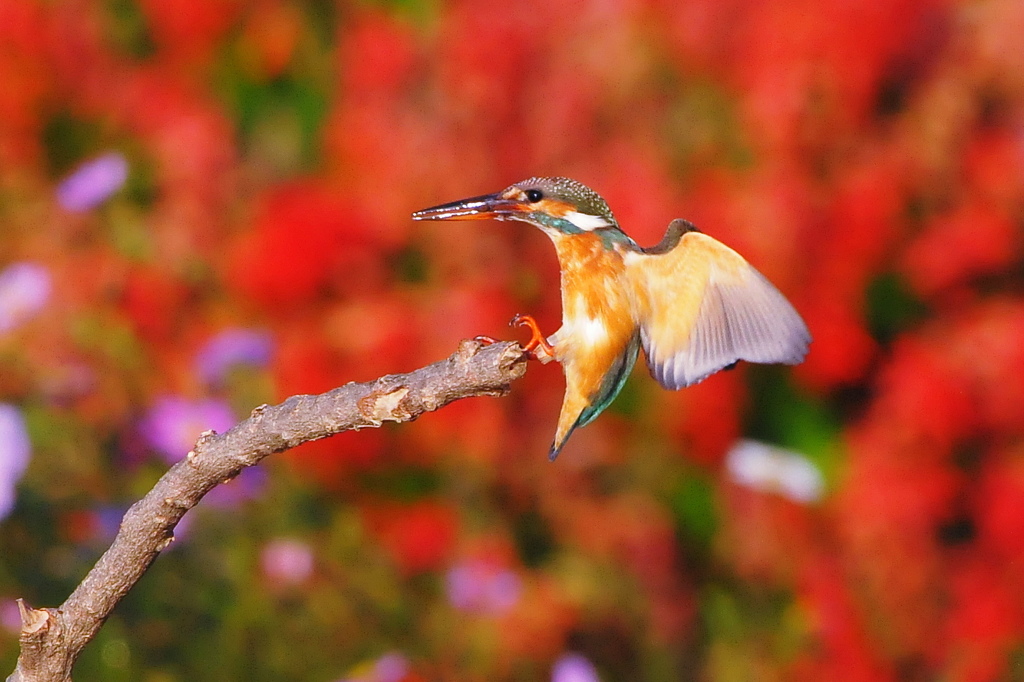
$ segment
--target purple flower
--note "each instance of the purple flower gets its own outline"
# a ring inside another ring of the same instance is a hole
[[[261,564],[264,575],[274,583],[289,585],[301,584],[311,577],[313,573],[315,562],[312,550],[307,543],[293,539],[280,538],[268,542],[263,548],[261,554]]]
[[[128,508],[114,505],[100,505],[93,510],[93,540],[100,545],[108,545],[113,541],[120,529],[121,523]]]
[[[600,682],[596,669],[589,660],[577,653],[569,653],[564,655],[555,662],[552,671],[551,682]]]
[[[221,332],[209,340],[196,356],[196,367],[201,378],[209,384],[215,385],[221,382],[227,373],[236,365],[245,364],[257,366],[264,366],[269,363],[273,350],[272,338],[268,332],[242,328],[230,328]]]
[[[9,331],[36,314],[46,303],[50,296],[52,286],[50,273],[44,266],[29,262],[18,262],[10,265],[0,273],[0,334]]]
[[[123,186],[128,176],[128,162],[119,152],[109,152],[82,164],[59,184],[56,190],[57,201],[66,210],[78,212],[88,210],[101,204]]]
[[[381,656],[374,665],[373,678],[375,682],[399,682],[408,674],[409,666],[407,659],[401,654],[396,652],[391,652]]]
[[[150,446],[156,450],[169,463],[174,463],[183,457],[191,448],[200,434],[207,430],[222,432],[233,426],[236,420],[231,408],[223,401],[213,400],[193,401],[177,396],[164,396],[157,400],[142,419],[139,426],[142,435]]]
[[[515,572],[507,569],[498,570],[484,562],[470,561],[456,565],[448,571],[446,578],[447,595],[450,603],[459,610],[497,615],[505,612],[514,606],[518,600],[522,589],[521,580]]]
[[[31,452],[31,445],[23,415],[16,406],[0,402],[0,520],[6,517],[14,506],[16,486],[28,465]]]
[[[398,652],[390,652],[384,654],[374,661],[369,661],[359,664],[346,677],[342,678],[337,682],[399,682],[407,676],[410,668],[408,660],[404,655]]]
[[[20,633],[22,627],[20,611],[14,598],[3,597],[0,601],[0,627],[12,634],[16,635]]]
[[[119,533],[124,516],[128,510],[128,506],[106,505],[98,505],[91,510],[90,515],[89,534],[83,539],[94,547],[103,548],[109,546]],[[165,551],[172,551],[180,545],[187,535],[194,519],[193,513],[186,513],[173,528],[173,541]]]
[[[219,484],[208,493],[204,499],[209,504],[222,508],[235,506],[247,500],[255,499],[264,489],[267,479],[267,474],[265,469],[258,467],[247,467],[236,477],[229,481]]]

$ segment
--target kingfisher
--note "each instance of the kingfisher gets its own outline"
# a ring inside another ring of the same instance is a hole
[[[645,249],[624,233],[604,199],[591,188],[567,177],[532,177],[498,192],[439,205],[412,213],[413,220],[470,220],[487,219],[523,221],[537,227],[553,241],[559,263],[563,326],[546,338],[531,315],[516,315],[510,324],[528,327],[532,334],[523,351],[543,363],[558,361],[564,370],[566,389],[549,457],[554,461],[575,429],[592,422],[620,393],[642,347],[651,376],[663,387],[674,391],[697,383],[720,370],[732,368],[739,362],[797,364],[805,358],[811,338],[804,320],[780,291],[734,250],[702,232],[685,219],[672,220],[661,242]]]

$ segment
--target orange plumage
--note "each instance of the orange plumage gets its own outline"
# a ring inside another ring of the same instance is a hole
[[[622,388],[642,346],[652,375],[666,388],[677,389],[693,384],[738,361],[797,364],[805,357],[811,339],[803,320],[781,293],[736,252],[681,220],[673,221],[660,245],[644,250],[623,233],[603,199],[587,187],[567,178],[531,178],[497,193],[442,205],[414,213],[414,219],[456,220],[490,218],[528,222],[543,230],[553,241],[560,265],[563,315],[562,327],[546,340],[538,339],[534,356],[545,362],[553,359],[561,363],[566,379],[566,392],[549,457],[554,460],[573,430],[590,422],[605,409]]]

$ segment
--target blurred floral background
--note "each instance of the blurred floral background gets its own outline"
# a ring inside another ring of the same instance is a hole
[[[505,325],[515,312],[533,313],[549,334],[560,324],[557,263],[542,233],[519,223],[413,224],[411,210],[501,188],[531,175],[570,175],[597,189],[640,244],[656,243],[670,219],[684,216],[744,254],[795,302],[816,337],[808,361],[796,368],[742,366],[677,394],[661,390],[640,367],[611,409],[576,435],[554,465],[545,460],[564,386],[558,366],[533,366],[507,398],[466,400],[406,426],[344,434],[276,457],[216,491],[182,521],[176,542],[114,613],[76,667],[79,680],[334,680],[392,682],[427,680],[1024,680],[1024,94],[1024,5],[1018,0],[785,0],[599,0],[571,3],[416,0],[0,0],[0,671],[12,671],[17,653],[17,597],[37,606],[58,606],[110,542],[122,515],[207,427],[223,431],[259,404],[418,367],[447,356],[465,336],[520,337]]]

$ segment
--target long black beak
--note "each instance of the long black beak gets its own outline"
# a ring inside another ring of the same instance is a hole
[[[501,194],[490,194],[465,199],[440,205],[414,212],[411,217],[415,220],[473,220],[490,218],[505,219],[524,210],[523,204],[516,200],[504,198]]]

